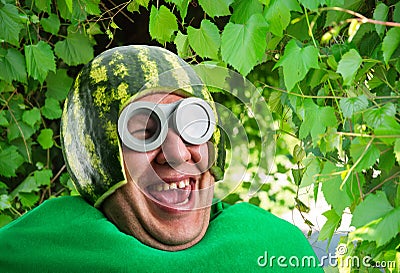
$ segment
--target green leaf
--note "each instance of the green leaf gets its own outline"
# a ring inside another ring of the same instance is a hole
[[[42,112],[42,115],[48,119],[57,119],[61,117],[62,111],[62,110],[58,101],[52,98],[47,98],[45,101],[45,105],[41,108]]]
[[[400,227],[400,207],[394,208],[391,206],[384,192],[381,191],[370,195],[359,205],[358,205],[354,211],[351,224],[357,228],[351,235],[368,241],[375,241],[377,246],[378,247],[385,244],[398,234]]]
[[[250,72],[257,63],[261,61],[264,55],[266,46],[266,40],[265,38],[267,30],[267,25],[264,18],[261,14],[255,14],[244,24],[240,24],[228,23],[223,31],[221,41],[221,52],[223,61],[230,64],[245,77]]]
[[[330,209],[332,210],[326,211],[322,214],[327,218],[327,220],[324,225],[321,229],[318,236],[318,240],[321,241],[328,239],[328,246],[330,243],[330,241],[335,231],[338,227],[340,223],[341,217],[336,213],[334,209]]]
[[[101,13],[100,9],[99,8],[100,0],[83,0],[84,6],[85,6],[85,10],[88,14],[93,15],[100,15]]]
[[[54,143],[53,140],[53,131],[50,129],[42,129],[37,139],[38,143],[42,146],[43,149],[48,149],[52,147]]]
[[[131,12],[134,12],[139,11],[139,7],[142,6],[148,9],[148,5],[150,0],[134,0],[136,1],[131,1],[127,7],[127,10]],[[169,2],[168,0],[166,1]],[[180,0],[176,0],[178,1]]]
[[[237,24],[244,24],[250,20],[250,18],[256,14],[262,14],[263,10],[263,6],[259,0],[235,0],[233,4],[232,3],[233,13],[230,18],[230,21]]]
[[[326,200],[332,207],[338,215],[342,215],[343,210],[347,207],[351,205],[351,200],[344,188],[342,191],[340,187],[342,183],[341,175],[334,174],[343,170],[343,168],[336,167],[333,163],[327,161],[324,166],[320,177],[322,186],[321,188],[324,196]]]
[[[388,6],[381,2],[376,7],[373,14],[373,19],[379,21],[387,21],[388,16],[389,8]],[[376,32],[382,37],[385,31],[386,26],[378,24],[374,24],[375,26]]]
[[[314,156],[310,158],[305,159],[311,162],[307,163],[309,164],[305,164],[306,166],[306,170],[303,175],[300,187],[306,187],[311,185],[317,182],[317,175],[319,175],[321,171],[320,161],[315,157]]]
[[[22,118],[23,122],[24,122],[29,125],[29,126],[34,127],[35,124],[41,120],[40,110],[36,107],[35,107],[30,110],[26,111],[24,111]]]
[[[46,97],[51,98],[53,98],[59,101],[63,101],[66,98],[71,87],[73,82],[73,79],[67,75],[67,70],[65,69],[57,69],[56,73],[52,72],[49,73],[46,79],[47,87]]]
[[[0,211],[3,210],[10,208],[11,208],[11,204],[9,196],[5,194],[1,194],[3,195],[0,195]]]
[[[180,15],[182,19],[183,22],[187,14],[188,4],[189,6],[189,0],[166,0],[166,2],[170,2],[174,3],[177,7],[180,13]]]
[[[0,215],[0,228],[6,225],[12,221],[13,220],[12,217],[2,214],[4,215]]]
[[[350,154],[353,159],[353,163],[354,163],[358,160],[360,160],[354,170],[357,172],[368,169],[375,164],[375,163],[378,159],[380,155],[380,151],[379,150],[374,144],[370,145],[367,150],[367,142],[365,139],[359,138],[355,138],[351,143],[350,150]]]
[[[12,199],[19,195],[21,193],[27,193],[39,191],[39,188],[34,177],[31,175],[30,175],[11,192],[10,195]]]
[[[268,6],[264,10],[263,14],[266,20],[269,25],[269,30],[275,35],[281,37],[283,34],[283,30],[285,30],[289,24],[291,19],[291,10],[302,11],[299,5],[296,1],[292,0],[271,0]]]
[[[28,193],[20,192],[18,195],[20,199],[21,203],[24,208],[31,208],[39,201],[40,197],[39,195],[33,192]]]
[[[38,170],[34,172],[34,176],[36,183],[37,186],[50,186],[51,179],[53,176],[53,174],[51,170],[47,169],[42,169],[44,170]]]
[[[386,34],[385,38],[383,39],[382,46],[383,56],[386,63],[387,65],[390,60],[391,57],[394,52],[400,45],[400,28],[396,27],[392,27]]]
[[[340,101],[340,107],[345,118],[351,118],[354,114],[366,109],[368,106],[368,100],[366,96],[364,95],[360,95],[362,96],[347,98],[342,98]]]
[[[19,44],[19,34],[24,25],[21,22],[20,17],[18,13],[18,10],[15,5],[7,4],[2,4],[0,8],[0,24],[2,29],[0,32],[0,40],[3,40],[13,45],[18,46]]]
[[[344,85],[351,85],[352,82],[362,62],[362,59],[357,50],[353,49],[351,49],[346,53],[344,54],[338,64],[337,73],[339,73],[343,76]]]
[[[9,122],[5,116],[6,115],[6,111],[5,110],[1,110],[3,111],[0,111],[0,126],[7,127],[9,126]]]
[[[21,154],[18,152],[17,147],[11,145],[0,151],[0,175],[7,177],[15,177],[16,175],[16,170],[23,164],[24,160]]]
[[[42,18],[40,21],[41,26],[42,26],[45,31],[55,35],[58,33],[60,26],[60,22],[59,17],[55,14],[50,14],[48,18]]]
[[[9,48],[5,56],[4,57],[0,56],[0,79],[10,83],[15,80],[23,83],[27,83],[27,73],[25,63],[25,59],[23,55],[19,51],[14,48]]]
[[[170,42],[172,39],[174,32],[178,30],[177,20],[174,14],[166,7],[162,5],[158,10],[155,6],[151,7],[149,27],[149,30],[151,37],[161,43]]]
[[[399,138],[400,134],[400,125],[396,120],[394,117],[386,116],[383,119],[382,123],[374,130],[376,136],[385,143],[388,144],[392,144],[395,140]]]
[[[23,122],[19,121],[16,122],[18,123],[13,122],[8,128],[8,134],[7,136],[9,141],[12,141],[20,137],[24,139],[25,141],[31,137],[35,131],[32,127],[28,125]]]
[[[176,46],[178,54],[181,58],[185,59],[191,55],[191,51],[190,50],[188,36],[183,34],[179,31],[178,32],[175,38],[174,42]]]
[[[325,133],[327,127],[337,127],[337,121],[334,110],[331,106],[323,107],[319,106],[314,103],[311,99],[304,99],[304,118],[299,130],[299,135],[300,139],[305,139],[310,133],[315,147],[317,143],[320,135]]]
[[[288,91],[291,91],[297,82],[301,81],[306,75],[308,71],[312,68],[319,69],[318,60],[318,49],[312,46],[309,46],[302,48],[298,46],[295,40],[291,40],[286,46],[285,49],[284,54],[281,58],[276,64],[274,68],[279,66],[283,66],[283,72],[285,85]]]
[[[386,116],[390,117],[394,117],[396,113],[396,107],[391,103],[387,103],[381,107],[377,108],[368,109],[364,114],[364,119],[365,117],[366,124],[373,128],[375,128],[379,126],[384,120]]]
[[[320,6],[318,5],[323,5],[325,4],[325,0],[299,0],[299,3],[303,5],[306,8],[311,10],[315,10]]]
[[[394,144],[394,152],[396,159],[400,166],[400,137],[398,140],[397,138]]]
[[[48,12],[52,11],[51,10],[51,0],[36,0],[34,1],[36,8],[37,6],[38,10]]]
[[[202,20],[200,27],[200,29],[196,29],[190,26],[189,26],[187,30],[188,34],[188,37],[190,45],[199,56],[203,58],[207,58],[218,59],[218,53],[221,42],[219,31],[216,25],[208,20]]]
[[[216,17],[229,15],[231,14],[229,8],[229,6],[235,1],[233,0],[199,0],[200,5],[207,14],[211,17]]]
[[[62,41],[58,41],[55,45],[55,49],[54,50],[57,56],[64,60],[64,62],[71,66],[88,63],[94,56],[94,51],[91,43],[88,36],[84,34],[77,32],[72,32],[68,34],[66,39]]]
[[[393,17],[393,21],[398,22],[400,22],[400,2],[397,2],[394,6]]]
[[[43,41],[39,41],[36,45],[29,45],[24,47],[26,59],[26,64],[28,75],[34,77],[32,78],[39,80],[42,84],[49,71],[56,71],[56,66],[53,52],[51,49],[50,45]]]

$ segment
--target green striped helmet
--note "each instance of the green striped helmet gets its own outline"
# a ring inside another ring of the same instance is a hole
[[[87,201],[97,207],[103,200],[117,189],[127,183],[123,171],[119,139],[117,131],[117,124],[119,113],[140,91],[157,89],[164,90],[178,90],[186,96],[196,96],[214,104],[211,96],[192,68],[180,58],[167,50],[157,47],[138,45],[117,47],[102,53],[85,66],[77,77],[65,102],[61,125],[61,143],[67,168],[78,191]],[[211,140],[214,144],[216,159],[210,170],[217,181],[223,178],[225,156],[222,135],[217,127]]]

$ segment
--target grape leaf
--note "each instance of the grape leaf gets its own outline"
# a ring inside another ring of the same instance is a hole
[[[359,171],[365,170],[371,167],[378,159],[380,155],[380,152],[378,148],[374,145],[373,144],[369,146],[367,150],[366,151],[367,146],[367,142],[365,139],[359,138],[355,138],[351,143],[350,150],[350,154],[353,159],[353,163],[354,163],[358,160],[360,160],[354,170],[358,172]],[[361,155],[363,157],[360,159]]]
[[[266,20],[269,25],[269,30],[275,35],[281,37],[283,34],[283,30],[285,30],[290,23],[291,15],[291,10],[302,11],[299,5],[296,1],[290,0],[271,0],[268,6],[264,10],[263,14]]]
[[[139,11],[139,7],[142,6],[148,9],[148,5],[150,1],[151,0],[134,0],[136,1],[131,1],[127,7],[127,10],[131,12]],[[170,1],[172,2],[176,2],[178,1]],[[171,2],[168,0],[166,1],[169,2]]]
[[[3,40],[13,45],[18,46],[19,44],[19,33],[23,27],[20,17],[18,13],[18,10],[15,5],[1,3],[0,8],[0,25],[2,29],[0,32],[0,40]]]
[[[357,50],[353,49],[351,49],[346,53],[344,54],[338,64],[337,73],[340,73],[342,76],[344,85],[350,85],[352,82],[362,62],[362,59]]]
[[[378,21],[387,21],[388,14],[389,10],[389,7],[383,3],[381,1],[375,8],[373,15],[373,19],[377,20]],[[376,32],[382,37],[385,31],[386,26],[378,24],[375,24],[374,23]]]
[[[229,15],[231,14],[229,8],[229,6],[235,1],[233,0],[199,0],[200,5],[207,14],[211,17],[216,17]]]
[[[23,83],[27,83],[27,74],[24,56],[20,52],[14,48],[9,48],[5,56],[4,57],[0,56],[0,79],[2,79],[9,83],[15,80]]]
[[[174,42],[177,48],[178,55],[182,58],[184,59],[190,56],[191,54],[190,48],[189,45],[189,41],[187,35],[182,34],[179,30],[175,38]]]
[[[45,31],[55,35],[58,33],[60,26],[60,21],[57,15],[55,14],[50,14],[48,18],[42,18],[40,21],[41,26],[42,26]]]
[[[3,210],[10,208],[11,208],[11,205],[9,196],[5,194],[1,194],[3,195],[0,195],[0,211]]]
[[[58,101],[52,98],[46,98],[45,103],[45,105],[41,108],[43,116],[49,119],[57,119],[61,117],[62,111],[60,105]]]
[[[51,11],[51,0],[35,0],[34,3],[37,8],[42,11],[49,12]]]
[[[322,214],[327,218],[327,220],[324,225],[321,229],[318,236],[318,240],[321,241],[328,239],[328,246],[330,243],[330,241],[335,231],[338,227],[340,223],[341,217],[336,213],[334,209],[330,209],[332,210],[326,211]]]
[[[393,17],[393,21],[398,22],[400,22],[400,2],[397,2],[394,6]]]
[[[379,126],[383,122],[385,117],[388,116],[390,117],[394,117],[396,113],[396,107],[391,103],[387,103],[381,107],[377,108],[368,109],[364,114],[364,117],[367,124],[373,128],[375,128]]]
[[[0,217],[0,228],[11,222],[13,220],[11,216],[3,214],[1,214]]]
[[[400,229],[400,207],[393,208],[387,199],[386,194],[380,191],[375,194],[370,195],[359,205],[355,209],[353,215],[351,224],[357,228],[351,235],[368,241],[376,241],[377,248],[378,247],[385,244],[397,234]]]
[[[261,61],[264,55],[266,46],[266,41],[265,37],[267,30],[267,25],[264,18],[261,14],[255,14],[244,24],[235,24],[231,22],[226,25],[222,34],[221,45],[221,52],[223,61],[230,64],[243,75],[246,76],[260,60]]]
[[[313,10],[317,9],[320,6],[318,5],[323,5],[325,4],[325,0],[299,0],[299,3],[303,5],[304,7],[308,9]]]
[[[310,133],[315,147],[317,143],[320,135],[325,133],[327,127],[337,127],[337,121],[333,107],[327,106],[326,107],[317,105],[310,99],[305,99],[303,104],[304,108],[304,118],[299,130],[299,135],[300,139],[305,139]]]
[[[297,82],[301,81],[306,75],[308,71],[312,68],[318,69],[318,51],[315,47],[311,46],[300,48],[297,44],[295,40],[291,40],[286,46],[285,49],[284,54],[276,64],[274,68],[281,66],[283,67],[283,72],[285,85],[288,91],[291,91]]]
[[[386,34],[385,38],[383,39],[382,46],[383,56],[386,63],[387,64],[390,60],[391,57],[394,52],[400,45],[400,29],[396,27],[392,27]]]
[[[396,120],[394,117],[386,116],[383,119],[382,123],[374,130],[376,136],[382,140],[385,143],[390,145],[391,144],[400,136],[400,125]],[[384,137],[379,137],[381,136],[386,136]],[[394,137],[389,137],[392,136]]]
[[[17,147],[11,145],[0,151],[0,175],[7,177],[15,177],[16,175],[16,170],[23,164],[24,160],[22,156],[18,151]]]
[[[178,27],[175,15],[166,7],[162,5],[158,10],[155,6],[151,7],[149,27],[149,31],[152,38],[157,40],[158,42],[163,43],[168,42],[172,40],[173,33],[178,30]]]
[[[55,58],[52,50],[51,49],[50,45],[43,41],[39,41],[36,45],[29,45],[24,47],[26,59],[26,64],[28,75],[34,77],[32,78],[39,80],[42,84],[49,71],[55,71],[56,69]]]
[[[83,0],[83,4],[86,12],[91,15],[100,15],[101,13],[99,6],[100,0]]]
[[[351,205],[351,200],[344,188],[341,191],[340,187],[342,183],[341,175],[333,174],[343,170],[343,168],[336,167],[332,162],[327,161],[324,166],[320,177],[322,186],[321,189],[326,200],[332,207],[338,215],[342,215],[343,210],[347,207]]]
[[[38,143],[42,146],[43,149],[48,149],[52,147],[54,143],[53,140],[53,131],[50,129],[42,129],[38,137],[37,138]]]
[[[218,59],[218,53],[221,41],[220,35],[217,26],[208,20],[202,20],[200,27],[200,29],[196,29],[190,26],[187,28],[188,37],[190,45],[199,56],[203,58],[207,58]]]
[[[342,111],[344,117],[349,118],[351,118],[354,114],[366,109],[368,106],[368,100],[366,96],[362,95],[357,97],[343,98],[340,101],[340,107]]]
[[[84,34],[77,32],[70,32],[65,40],[56,42],[54,50],[57,56],[64,60],[67,64],[71,66],[80,64],[84,64],[90,61],[94,56],[94,51],[89,39],[89,37]]]
[[[18,195],[19,198],[23,207],[26,208],[31,208],[39,201],[40,197],[39,195],[33,192],[28,193],[22,192],[21,191]]]
[[[24,122],[29,125],[29,126],[34,127],[35,124],[41,120],[40,110],[36,107],[35,107],[30,110],[26,111],[24,111],[22,118],[23,122]]]
[[[263,9],[263,7],[260,1],[258,0],[237,0],[232,4],[233,12],[233,13],[230,18],[230,21],[237,24],[244,24],[249,21],[250,17],[251,17],[256,14],[261,14]]]
[[[34,172],[34,178],[37,186],[44,186],[42,185],[48,186],[50,185],[51,179],[53,175],[52,171],[48,169],[41,169],[43,170],[38,170]]]
[[[53,98],[59,101],[63,101],[67,96],[68,92],[72,85],[73,79],[67,75],[67,70],[65,69],[57,69],[56,73],[52,72],[49,73],[46,79],[47,87],[46,97],[51,98]]]
[[[16,122],[18,123],[13,122],[8,128],[8,132],[7,136],[9,141],[15,140],[16,139],[20,137],[26,140],[30,138],[33,134],[35,131],[32,127],[23,122],[19,121]]]
[[[189,0],[167,0],[167,2],[171,2],[175,4],[180,12],[180,15],[182,19],[182,21],[184,20],[187,14],[188,4],[189,6]],[[149,3],[147,3],[146,8],[148,4]],[[146,1],[149,2],[149,0]]]

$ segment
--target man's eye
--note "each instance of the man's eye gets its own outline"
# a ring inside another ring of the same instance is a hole
[[[145,140],[150,138],[154,135],[155,131],[153,128],[144,128],[142,129],[137,129],[130,132],[131,135],[137,139],[141,140]]]

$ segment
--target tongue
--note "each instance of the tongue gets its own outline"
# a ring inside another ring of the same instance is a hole
[[[172,190],[162,191],[149,190],[149,193],[157,200],[162,203],[169,204],[176,204],[184,202],[189,196],[190,194],[190,186],[188,186],[183,189],[176,189]]]

